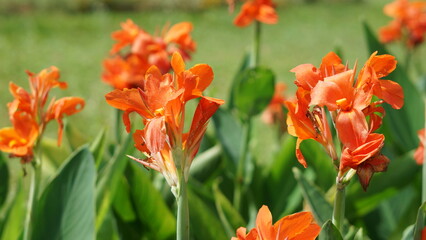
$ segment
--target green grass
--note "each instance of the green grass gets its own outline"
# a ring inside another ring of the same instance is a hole
[[[251,27],[242,29],[233,26],[232,21],[235,15],[230,15],[225,7],[205,11],[188,13],[168,11],[135,12],[125,13],[97,12],[85,14],[70,14],[58,12],[45,12],[17,15],[0,16],[0,82],[3,89],[0,99],[0,126],[9,126],[6,105],[12,98],[7,90],[9,81],[13,81],[28,89],[26,69],[35,72],[54,64],[62,71],[62,80],[68,82],[69,87],[66,91],[54,90],[51,95],[63,96],[70,95],[84,97],[87,102],[84,112],[70,118],[79,127],[92,138],[104,126],[112,126],[114,111],[104,100],[104,95],[112,89],[100,80],[102,69],[101,61],[107,56],[113,42],[110,38],[110,32],[119,29],[119,24],[129,18],[133,19],[137,24],[151,33],[160,28],[167,22],[191,21],[194,25],[193,36],[198,46],[190,66],[196,63],[207,63],[213,67],[215,74],[215,80],[206,95],[226,99],[231,82],[245,51],[249,50],[253,33]],[[323,56],[337,47],[341,48],[345,60],[352,64],[358,59],[361,63],[368,57],[361,24],[361,19],[367,22],[376,30],[387,23],[389,19],[381,12],[385,1],[366,1],[362,3],[347,3],[289,4],[279,8],[280,21],[277,25],[263,27],[261,64],[270,66],[276,74],[278,80],[292,85],[295,76],[288,71],[298,64],[307,63],[319,64]]]

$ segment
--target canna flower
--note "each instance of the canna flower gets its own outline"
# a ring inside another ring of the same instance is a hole
[[[412,48],[417,46],[422,43],[424,39],[424,35],[426,31],[426,2],[422,1],[410,2],[407,0],[396,0],[396,1],[386,5],[384,8],[384,13],[394,19],[388,25],[381,28],[380,31],[380,39],[383,43],[387,43],[398,40],[403,40],[408,47]]]
[[[14,100],[8,104],[9,116],[12,126],[6,128],[0,129],[0,150],[6,152],[15,157],[20,157],[22,163],[30,162],[33,158],[33,149],[43,132],[48,122],[55,120],[59,123],[58,134],[58,145],[60,145],[62,139],[63,125],[62,119],[66,115],[71,115],[81,111],[84,106],[84,100],[76,97],[65,97],[57,100],[52,99],[46,109],[49,92],[53,88],[58,87],[63,89],[67,87],[67,83],[59,81],[59,70],[53,66],[48,69],[42,70],[38,75],[27,71],[29,78],[31,92],[29,92],[13,83],[9,83],[9,89],[14,98]]]
[[[133,136],[136,148],[148,158],[142,160],[134,157],[129,157],[146,166],[162,173],[175,195],[179,185],[179,178],[187,178],[191,164],[199,148],[209,120],[224,101],[219,99],[203,96],[202,92],[209,86],[213,79],[213,72],[209,65],[203,64],[198,64],[186,71],[184,60],[177,51],[172,57],[171,64],[175,74],[162,74],[158,66],[151,66],[147,71],[145,77],[140,85],[143,87],[121,90],[117,89],[107,94],[106,99],[109,105],[124,111],[123,120],[127,131],[130,132],[130,123],[129,114],[135,112],[141,116],[145,127],[141,130],[136,130]],[[188,101],[195,98],[201,98],[195,111],[189,131],[184,134],[185,106]]]
[[[319,235],[321,228],[314,221],[312,214],[309,212],[301,212],[284,217],[272,225],[272,216],[267,206],[263,205],[259,210],[256,220],[256,227],[250,230],[248,234],[246,228],[240,227],[236,232],[237,237],[232,237],[231,240],[299,240],[297,239],[304,240],[315,239]]]
[[[389,159],[380,153],[384,140],[384,136],[373,132],[381,126],[385,113],[384,108],[380,106],[383,102],[390,104],[393,108],[398,109],[402,107],[404,102],[404,95],[401,86],[396,82],[381,79],[391,73],[396,67],[396,59],[390,55],[378,55],[375,51],[364,65],[357,77],[355,71],[341,64],[340,58],[333,53],[329,53],[323,60],[319,70],[310,64],[302,64],[291,70],[296,73],[296,84],[298,88],[296,95],[297,99],[286,103],[289,112],[287,120],[288,132],[299,139],[296,144],[296,155],[300,163],[306,167],[306,162],[300,150],[301,141],[307,139],[313,139],[323,145],[325,149],[332,159],[341,177],[350,169],[355,169],[362,186],[366,189],[374,172],[381,172],[386,170]],[[334,149],[334,145],[327,119],[326,109],[329,111],[342,147],[342,154],[339,162]],[[373,96],[379,99],[373,102]]]
[[[278,16],[275,10],[275,4],[270,0],[247,0],[242,6],[241,10],[234,20],[234,24],[239,27],[245,27],[249,25],[254,21],[257,21],[268,24],[276,24],[278,21]],[[234,6],[234,1],[228,1],[231,10]]]
[[[128,19],[127,21],[121,24],[122,30],[117,31],[112,34],[112,38],[116,41],[110,52],[112,56],[103,62],[105,72],[101,75],[103,80],[117,89],[140,87],[141,80],[145,75],[146,71],[153,65],[157,66],[162,73],[166,73],[170,71],[170,58],[174,52],[179,52],[184,60],[190,60],[191,54],[196,48],[196,44],[193,40],[190,34],[193,28],[192,24],[188,22],[183,22],[176,24],[171,27],[166,26],[160,35],[151,35],[136,25],[132,20]]]
[[[419,140],[419,145],[414,154],[414,159],[415,159],[417,164],[420,165],[422,165],[424,160],[424,148],[426,139],[425,134],[425,129],[423,128],[417,132],[420,142]]]
[[[274,94],[269,104],[263,113],[261,117],[263,121],[267,124],[283,123],[285,119],[283,108],[285,101],[284,92],[287,87],[284,83],[278,83],[275,85],[275,89]],[[283,127],[285,131],[285,126],[283,126]]]

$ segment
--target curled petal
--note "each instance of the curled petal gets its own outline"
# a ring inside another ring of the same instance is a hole
[[[360,182],[365,192],[369,185],[372,175],[376,172],[385,172],[390,161],[386,156],[382,155],[379,155],[369,159],[358,166],[357,170],[357,174]]]
[[[316,86],[318,82],[322,79],[319,72],[314,65],[310,64],[302,64],[290,70],[292,71],[290,72],[294,72],[296,76],[295,84],[299,87],[301,87],[304,89],[309,91]]]

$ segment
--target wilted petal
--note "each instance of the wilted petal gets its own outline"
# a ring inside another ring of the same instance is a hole
[[[386,156],[380,154],[380,155],[374,157],[369,159],[358,166],[357,170],[357,174],[360,182],[364,190],[365,192],[370,182],[372,175],[376,172],[381,172],[386,171],[388,165],[390,161],[389,160]]]

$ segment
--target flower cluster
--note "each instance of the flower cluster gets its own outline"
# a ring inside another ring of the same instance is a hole
[[[296,99],[286,102],[289,111],[287,121],[289,134],[298,137],[296,151],[298,161],[306,167],[307,164],[300,149],[300,144],[303,140],[312,139],[322,144],[339,170],[339,177],[341,177],[350,169],[356,170],[362,186],[366,189],[374,172],[385,171],[390,160],[379,152],[384,144],[384,135],[373,132],[381,126],[385,111],[380,105],[384,102],[390,104],[393,108],[398,109],[402,107],[404,102],[404,96],[402,88],[396,82],[381,79],[393,71],[396,67],[396,59],[390,55],[377,55],[377,52],[373,53],[364,65],[357,77],[354,69],[349,69],[347,65],[343,65],[341,59],[332,51],[323,58],[319,69],[310,64],[302,64],[291,70],[296,74],[295,83],[298,87],[296,95]],[[339,161],[335,149],[327,115],[332,118],[339,139],[342,146],[342,153]],[[375,95],[379,100],[373,101]],[[330,112],[327,114],[326,109]]]
[[[117,89],[140,87],[146,72],[151,65],[156,65],[163,74],[170,71],[170,58],[174,52],[178,52],[183,56],[184,60],[189,60],[191,53],[195,51],[196,45],[191,37],[190,33],[193,27],[190,22],[183,22],[176,24],[171,27],[165,26],[161,34],[151,35],[137,26],[132,20],[128,19],[127,21],[121,24],[122,29],[113,33],[112,37],[116,42],[113,46],[110,52],[111,56],[103,62],[104,70],[102,77],[103,80]]]
[[[58,87],[62,89],[66,88],[68,84],[59,81],[59,70],[55,66],[42,70],[38,75],[27,71],[29,78],[31,93],[21,87],[11,82],[9,85],[9,89],[14,98],[12,102],[8,103],[9,118],[13,126],[0,129],[0,150],[9,153],[14,157],[20,157],[22,163],[29,163],[33,158],[33,149],[39,138],[42,134],[48,122],[54,119],[58,122],[59,126],[58,133],[58,145],[61,143],[63,126],[62,118],[66,115],[71,115],[80,111],[84,106],[84,100],[77,97],[65,97],[57,100],[52,99],[48,105],[47,109],[45,109],[49,93],[52,88]]]
[[[139,88],[126,89],[122,90],[117,89],[107,94],[106,99],[110,105],[124,111],[123,119],[127,131],[130,132],[130,123],[129,114],[134,111],[141,116],[145,127],[141,130],[137,130],[133,135],[136,148],[145,154],[147,158],[143,160],[131,157],[145,166],[161,172],[171,187],[174,194],[179,187],[179,177],[187,178],[190,166],[198,150],[210,118],[224,101],[222,100],[203,96],[202,92],[208,87],[213,79],[213,72],[210,66],[203,64],[198,64],[186,71],[184,61],[180,54],[177,52],[172,55],[171,63],[174,74],[167,73],[163,75],[157,65],[149,68]],[[189,132],[184,133],[185,106],[188,101],[197,98],[201,98],[195,111]]]
[[[314,221],[312,214],[309,212],[300,212],[282,218],[274,224],[272,226],[272,216],[267,206],[263,205],[259,210],[256,220],[256,227],[252,229],[247,234],[247,229],[241,226],[236,232],[237,237],[234,237],[230,240],[270,240],[275,239],[279,240],[290,239],[301,239],[306,240],[315,239],[318,235],[321,229]]]
[[[270,0],[247,0],[242,6],[241,10],[234,20],[234,24],[239,27],[245,27],[249,25],[254,21],[262,22],[268,24],[276,24],[278,21],[278,16],[275,10],[275,4]],[[235,4],[235,0],[227,0],[231,10],[232,12]]]
[[[397,40],[403,40],[410,47],[414,47],[423,42],[426,29],[426,2],[422,1],[412,2],[407,1],[409,0],[397,0],[385,6],[384,11],[385,14],[393,18],[394,18],[388,25],[381,28],[380,31],[380,40],[384,43],[391,42]]]

